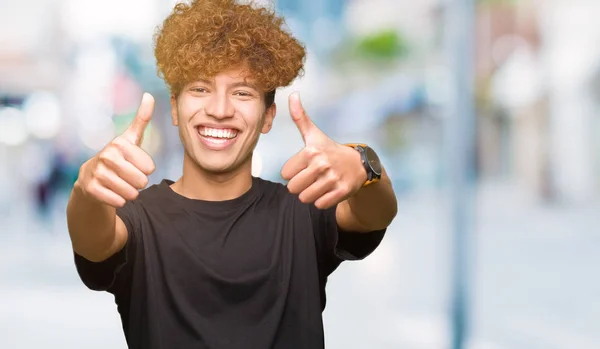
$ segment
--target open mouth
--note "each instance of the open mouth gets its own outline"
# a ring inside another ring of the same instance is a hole
[[[238,130],[229,128],[216,128],[201,126],[200,125],[197,129],[201,139],[204,143],[210,147],[215,146],[224,146],[232,143],[237,136],[239,132]]]

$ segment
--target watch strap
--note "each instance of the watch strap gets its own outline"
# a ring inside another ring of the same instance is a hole
[[[366,152],[367,144],[359,143],[347,143],[343,145],[356,149],[360,154],[362,162],[367,174],[367,179],[362,187],[365,187],[369,185],[374,183],[379,182],[380,178],[374,174],[368,163],[368,160],[366,156]]]

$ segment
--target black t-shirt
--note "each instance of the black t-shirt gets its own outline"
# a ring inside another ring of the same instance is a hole
[[[174,192],[169,186],[174,182],[165,180],[142,191],[137,199],[116,210],[128,229],[128,241],[123,249],[105,261],[94,264],[75,253],[75,262],[79,275],[86,286],[92,290],[107,291],[114,295],[128,346],[133,349],[210,349],[316,349],[324,347],[322,312],[325,306],[325,289],[327,278],[344,260],[359,260],[371,253],[382,240],[386,230],[369,233],[347,233],[338,231],[334,208],[324,210],[302,203],[281,184],[254,177],[251,189],[237,199],[215,202],[188,199]]]

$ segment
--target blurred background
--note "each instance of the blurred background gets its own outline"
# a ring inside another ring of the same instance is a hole
[[[254,174],[277,181],[282,164],[303,146],[301,139],[287,112],[287,94],[300,90],[306,109],[321,129],[340,142],[365,142],[376,148],[395,184],[400,212],[379,249],[363,262],[343,264],[330,279],[325,322],[327,348],[449,349],[458,328],[452,318],[466,319],[464,349],[600,349],[600,279],[595,268],[600,262],[600,0],[478,0],[469,11],[455,11],[462,2],[435,0],[279,0],[269,3],[287,18],[288,27],[309,47],[305,76],[277,94],[279,112],[273,131],[262,138],[256,150]],[[144,90],[153,94],[158,102],[144,145],[158,165],[150,183],[180,177],[182,156],[178,135],[169,118],[168,91],[156,74],[151,35],[176,2],[172,0],[0,0],[0,348],[126,348],[120,321],[111,295],[87,290],[79,280],[74,267],[65,220],[66,202],[80,165],[126,127],[132,119]],[[473,81],[473,92],[457,89],[461,81]],[[452,180],[458,164],[466,164],[459,173],[467,182]],[[468,23],[462,33],[451,23]],[[456,148],[458,135],[468,148]]]

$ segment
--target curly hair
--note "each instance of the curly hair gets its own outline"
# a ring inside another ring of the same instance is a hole
[[[220,72],[235,67],[245,67],[259,86],[268,92],[267,100],[277,88],[288,86],[296,78],[302,74],[306,54],[304,46],[283,28],[284,20],[269,9],[249,4],[240,4],[233,0],[194,0],[190,3],[178,3],[154,36],[158,75],[164,79],[173,94],[177,95],[185,84],[200,78],[212,78]]]

